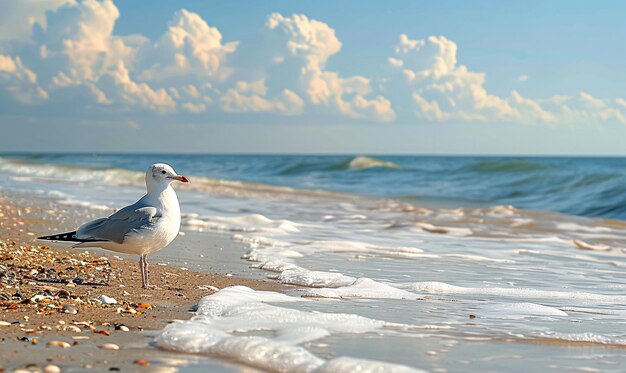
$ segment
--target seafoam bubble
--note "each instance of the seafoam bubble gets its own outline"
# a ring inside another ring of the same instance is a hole
[[[352,314],[313,312],[281,307],[265,303],[304,302],[308,300],[274,292],[256,291],[240,285],[223,289],[216,293],[200,300],[197,316],[188,321],[168,325],[156,338],[157,345],[165,349],[190,353],[200,353],[228,358],[254,367],[274,372],[285,372],[289,371],[310,372],[319,369],[324,372],[344,372],[358,370],[365,372],[415,372],[409,367],[368,360],[363,360],[348,358],[338,358],[327,361],[314,355],[299,344],[325,337],[337,333],[361,333],[383,330],[385,322]],[[246,336],[240,334],[259,330],[276,332],[274,337]]]
[[[371,373],[412,373],[425,372],[425,371],[397,364],[387,363],[363,359],[358,359],[346,357],[338,357],[327,362],[318,369],[315,373],[350,373],[354,372]]]
[[[564,299],[581,301],[586,302],[601,302],[617,304],[621,304],[626,303],[626,296],[618,295],[607,295],[576,291],[569,291],[547,290],[527,288],[503,287],[465,287],[457,286],[442,282],[416,282],[412,283],[395,284],[398,288],[422,293],[437,294],[448,294],[452,295],[456,294],[506,297],[528,299]]]
[[[419,297],[417,294],[404,290],[366,278],[359,278],[350,285],[337,288],[304,289],[300,290],[301,294],[312,297],[337,298],[360,298],[383,299],[416,299]]]
[[[476,313],[481,317],[504,319],[518,319],[528,317],[565,317],[569,315],[567,313],[557,308],[528,302],[524,302],[520,303],[507,303],[491,304],[480,307]]]

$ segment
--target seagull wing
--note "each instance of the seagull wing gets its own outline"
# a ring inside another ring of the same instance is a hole
[[[147,228],[161,217],[157,215],[157,208],[150,206],[139,206],[135,204],[126,207],[118,211],[109,217],[94,220],[83,225],[76,231],[75,237],[80,240],[112,241],[121,244],[124,242],[124,238],[130,233],[142,229]]]

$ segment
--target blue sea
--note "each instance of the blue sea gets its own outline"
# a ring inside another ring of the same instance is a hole
[[[141,197],[145,169],[154,162],[166,162],[191,179],[190,185],[176,185],[183,213],[182,234],[159,258],[177,256],[193,264],[195,270],[211,270],[233,256],[256,277],[269,277],[290,286],[285,294],[258,292],[244,288],[224,289],[200,301],[198,315],[186,322],[169,325],[155,340],[159,348],[208,355],[269,371],[400,371],[423,370],[437,372],[483,371],[626,371],[626,275],[626,158],[477,157],[320,155],[5,154],[0,156],[0,192],[32,195],[89,210],[93,216],[103,216]],[[218,234],[231,242],[229,255],[208,248]],[[192,234],[205,244],[191,243]]]
[[[21,160],[26,164],[48,164],[81,167],[87,169],[109,170],[122,169],[143,172],[146,166],[157,160],[173,165],[183,173],[215,179],[243,181],[296,188],[333,191],[372,196],[397,198],[412,202],[454,207],[487,207],[497,205],[512,205],[519,209],[560,212],[565,214],[604,218],[626,219],[626,158],[517,157],[401,156],[370,157],[366,156],[286,155],[172,155],[87,154],[15,154],[3,156],[4,161]]]

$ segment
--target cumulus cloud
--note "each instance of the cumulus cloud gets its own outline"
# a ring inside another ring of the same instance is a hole
[[[568,97],[556,96],[548,100],[535,100],[524,97],[517,91],[512,91],[508,98],[489,93],[485,87],[486,78],[484,73],[474,72],[457,62],[457,45],[452,41],[442,36],[431,36],[422,40],[418,39],[412,40],[406,35],[401,35],[399,42],[395,48],[395,56],[388,58],[389,65],[401,74],[403,83],[410,88],[415,106],[415,115],[421,119],[433,122],[465,121],[480,122],[548,123],[553,124],[562,122],[577,123],[588,121],[614,121],[623,122],[624,116],[618,108],[609,105],[607,100],[598,99],[582,91],[574,101]],[[527,81],[527,76],[520,76],[519,81]]]
[[[74,3],[74,0],[2,0],[1,5],[2,10],[0,13],[0,42],[5,41],[26,41],[30,40],[33,25],[37,23],[45,25],[46,21],[45,13],[50,10],[54,10],[65,4]]]
[[[413,40],[403,33],[395,49],[395,56],[389,59],[390,66],[401,71],[405,81],[413,90],[412,95],[416,108],[415,113],[417,117],[428,121],[443,122],[455,120],[460,121],[479,121],[484,122],[496,120],[513,122],[528,118],[551,122],[554,118],[515,91],[508,100],[489,93],[485,88],[485,74],[471,71],[465,66],[457,63],[457,45],[452,41],[442,36],[431,36],[423,40]]]
[[[296,60],[300,65],[299,85],[303,90],[312,104],[325,107],[330,110],[352,118],[361,119],[371,119],[385,122],[392,121],[395,117],[395,113],[388,99],[380,95],[371,98],[372,89],[369,79],[361,76],[355,76],[347,78],[340,77],[338,73],[325,70],[325,64],[330,57],[340,51],[341,43],[336,36],[335,31],[323,22],[308,19],[305,15],[294,15],[289,18],[275,12],[268,18],[267,27],[284,37],[283,43],[286,53],[282,54],[277,53],[279,62],[284,64],[286,59]]]
[[[333,117],[376,122],[408,121],[429,122],[463,122],[568,124],[614,122],[626,124],[626,100],[619,98],[603,98],[584,91],[571,96],[554,95],[547,98],[528,98],[516,89],[505,95],[490,93],[486,87],[486,74],[469,68],[458,61],[457,44],[443,36],[429,36],[422,39],[401,35],[387,62],[390,68],[376,76],[355,75],[330,69],[328,61],[342,51],[342,44],[332,26],[301,14],[287,16],[277,13],[268,16],[264,25],[259,21],[260,32],[245,43],[230,39],[197,13],[182,9],[174,13],[161,35],[151,40],[141,35],[117,35],[114,30],[121,13],[112,0],[4,0],[0,22],[0,103],[18,103],[13,107],[26,109],[39,104],[88,110],[98,107],[101,111],[150,111],[158,114],[263,113],[285,116]],[[528,82],[528,75],[519,75],[518,82]]]
[[[287,89],[284,89],[279,96],[270,99],[266,98],[267,90],[264,80],[254,82],[238,81],[236,87],[228,90],[226,94],[221,99],[221,105],[222,109],[228,112],[278,112],[285,115],[293,115],[300,114],[304,106],[303,100],[294,92]]]
[[[239,42],[230,42],[222,45],[222,35],[217,28],[209,26],[198,14],[182,9],[174,14],[168,25],[168,29],[152,47],[150,51],[145,51],[142,57],[142,63],[149,65],[141,74],[141,79],[150,81],[186,77],[193,79],[200,78],[204,80],[223,80],[230,74],[231,70],[226,63],[227,56],[236,51]]]
[[[151,110],[163,113],[173,111],[177,105],[174,101],[163,88],[154,91],[147,83],[138,83],[130,79],[129,73],[123,63],[119,62],[116,68],[108,72],[100,79],[99,83],[106,96],[117,102],[123,103],[127,106]]]
[[[55,68],[66,77],[76,82],[95,81],[112,68],[116,68],[120,62],[127,63],[132,56],[133,48],[125,44],[123,38],[112,35],[116,20],[119,18],[119,11],[111,0],[106,0],[101,2],[94,0],[85,0],[79,3],[65,5],[53,12],[48,12],[46,26],[37,24],[35,30],[35,40],[39,46],[40,57]]]
[[[14,59],[9,56],[0,54],[0,88],[2,88],[7,96],[25,104],[33,104],[48,100],[48,95],[45,90],[38,86],[37,81],[37,77],[35,73],[24,66],[19,56]]]
[[[50,91],[61,96],[67,95],[81,100],[87,104],[109,105],[117,108],[148,110],[160,112],[171,112],[176,104],[164,89],[153,89],[145,83],[135,82],[128,69],[137,53],[137,43],[141,44],[144,40],[140,38],[123,38],[113,34],[115,24],[120,15],[117,8],[112,1],[85,0],[78,3],[70,3],[47,13],[45,25],[35,24],[34,38],[38,46],[40,63],[53,68],[49,81]]]

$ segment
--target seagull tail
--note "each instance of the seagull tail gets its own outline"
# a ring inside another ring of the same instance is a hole
[[[96,242],[101,240],[89,239],[80,239],[76,237],[77,231],[73,231],[71,232],[61,233],[53,235],[47,236],[42,236],[37,239],[44,240],[56,241],[73,242],[79,243],[92,242]]]

